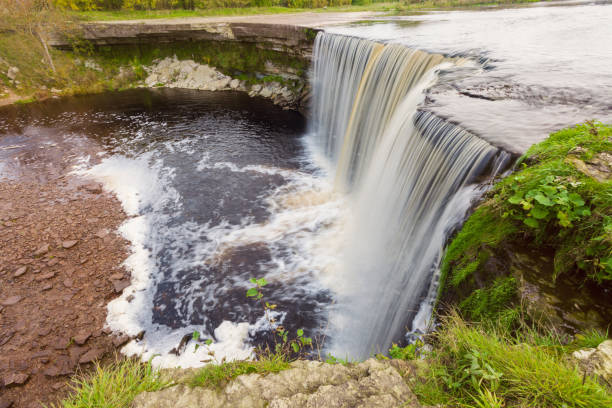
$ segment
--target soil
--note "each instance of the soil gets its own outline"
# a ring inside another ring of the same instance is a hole
[[[115,358],[117,348],[129,339],[118,337],[105,328],[106,305],[129,284],[129,275],[121,265],[128,252],[128,243],[115,232],[126,216],[116,198],[102,190],[101,185],[70,174],[70,163],[78,156],[73,149],[65,149],[59,144],[43,150],[34,137],[31,144],[5,147],[0,166],[9,164],[13,171],[0,175],[0,200],[0,407],[30,408],[57,402],[70,392],[68,382],[74,373],[87,374],[96,360]],[[87,148],[89,154],[94,147],[82,144],[79,149]]]

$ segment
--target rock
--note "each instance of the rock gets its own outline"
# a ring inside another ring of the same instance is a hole
[[[95,233],[95,236],[102,239],[106,237],[109,233],[110,232],[108,229],[104,228]]]
[[[272,91],[270,88],[266,87],[261,90],[260,95],[261,96],[265,98],[268,98],[272,96]]]
[[[53,287],[53,285],[49,283],[47,284],[45,284],[41,289],[42,291],[46,291],[52,289]]]
[[[135,296],[131,294],[132,295],[127,296],[126,299],[127,302],[132,302],[135,298]]]
[[[232,79],[229,84],[230,88],[234,90],[235,90],[239,87],[240,83],[238,79]]]
[[[59,259],[57,258],[53,258],[47,262],[47,266],[50,267],[54,266],[59,263]]]
[[[84,364],[92,362],[101,358],[104,354],[104,350],[95,348],[88,351],[83,355],[81,357],[79,360],[79,364]]]
[[[62,242],[62,247],[65,249],[69,249],[73,247],[77,244],[78,241],[76,240],[68,240]]]
[[[63,281],[63,285],[67,288],[71,288],[73,285],[73,280],[68,278]]]
[[[311,361],[295,361],[290,369],[274,374],[263,375],[253,374],[240,376],[230,382],[220,391],[208,388],[196,387],[192,388],[182,384],[159,391],[139,394],[134,400],[133,408],[160,408],[170,406],[178,408],[195,407],[261,407],[278,408],[323,407],[327,408],[344,407],[417,408],[421,407],[400,373],[389,361],[379,361],[372,359],[349,367],[338,364],[335,365]],[[175,380],[187,377],[193,371],[176,369],[162,372],[162,379],[167,380]]]
[[[55,272],[49,272],[44,274],[43,274],[36,277],[36,280],[39,281],[50,279],[54,277],[55,276]]]
[[[34,256],[40,256],[46,254],[49,250],[50,247],[49,244],[45,244],[40,247],[34,252]]]
[[[120,293],[126,288],[129,286],[130,286],[130,282],[127,280],[115,280],[113,281],[112,281],[114,288],[114,289],[116,293]]]
[[[20,71],[19,68],[13,66],[8,69],[6,76],[12,81],[13,81],[16,79],[17,75]]]
[[[91,332],[83,332],[74,337],[74,342],[79,345],[81,345],[85,344],[87,340],[91,337]]]
[[[102,193],[102,185],[99,183],[93,182],[92,182],[81,185],[80,188],[92,194],[98,194]]]
[[[8,399],[4,397],[1,397],[0,400],[0,408],[11,408],[13,405],[13,400]]]
[[[19,373],[12,373],[2,378],[5,386],[18,385],[24,384],[29,378],[29,374]]]
[[[579,363],[580,368],[588,375],[596,375],[604,382],[608,384],[608,386],[612,386],[612,340],[606,340],[600,344],[597,348],[590,348],[576,351],[572,355]]]
[[[121,335],[123,336],[114,337],[112,340],[114,347],[118,348],[125,344],[130,340],[129,336],[125,335]]]
[[[22,297],[20,296],[14,295],[16,296],[13,296],[6,298],[0,302],[1,305],[6,306],[11,306],[16,304],[22,300]]]
[[[45,370],[43,372],[45,376],[52,377],[68,375],[73,374],[75,370],[75,366],[69,357],[65,356],[58,356],[55,361],[54,364],[49,367]]]
[[[258,93],[261,91],[262,87],[262,85],[258,84],[256,84],[252,86],[251,89],[253,92]]]
[[[14,277],[19,277],[23,275],[27,272],[27,266],[24,266],[16,270],[15,274],[14,272]]]
[[[111,280],[120,280],[124,278],[124,274],[122,273],[115,273],[117,274],[113,274],[108,278]]]

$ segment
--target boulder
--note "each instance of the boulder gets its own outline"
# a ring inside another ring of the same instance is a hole
[[[588,375],[595,375],[610,387],[612,387],[612,340],[606,340],[600,344],[597,348],[582,349],[574,352],[573,356],[579,363],[580,368]]]

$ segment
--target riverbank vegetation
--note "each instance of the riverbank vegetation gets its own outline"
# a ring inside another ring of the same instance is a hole
[[[442,300],[456,302],[466,318],[477,320],[513,319],[516,315],[515,307],[519,299],[517,287],[524,265],[517,265],[516,253],[535,251],[538,257],[548,257],[550,261],[545,275],[539,278],[553,281],[572,279],[579,284],[609,288],[612,284],[612,154],[612,127],[595,122],[586,123],[554,133],[547,139],[529,149],[519,161],[515,172],[496,184],[450,244],[442,262]]]

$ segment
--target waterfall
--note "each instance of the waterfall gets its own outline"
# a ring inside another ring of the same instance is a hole
[[[335,171],[335,190],[346,194],[351,205],[351,216],[342,238],[345,242],[339,269],[333,272],[338,275],[337,300],[330,313],[328,352],[341,357],[365,358],[373,353],[387,350],[392,341],[400,339],[424,302],[431,303],[432,287],[445,241],[451,228],[461,221],[476,193],[472,184],[475,178],[494,166],[498,150],[470,133],[431,114],[417,109],[424,99],[425,91],[436,82],[439,70],[457,63],[442,56],[411,49],[397,44],[385,44],[344,36],[320,33],[315,41],[313,89],[313,138]]]

